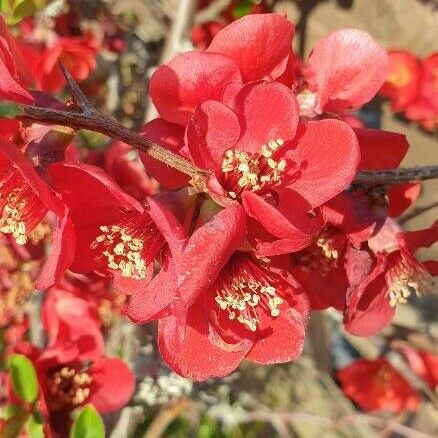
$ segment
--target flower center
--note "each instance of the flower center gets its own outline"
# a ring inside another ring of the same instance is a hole
[[[338,258],[339,254],[338,250],[334,248],[329,240],[325,238],[318,238],[317,242],[316,243],[317,247],[320,248],[321,251],[324,257],[328,259],[332,259],[336,261]]]
[[[432,279],[429,273],[424,270],[421,266],[409,266],[405,260],[402,260],[387,272],[388,283],[388,298],[390,307],[394,307],[398,304],[406,304],[410,296],[414,294],[418,297],[422,295],[432,288]]]
[[[23,218],[23,214],[26,203],[24,199],[20,199],[18,195],[18,189],[17,189],[7,195],[6,202],[3,208],[0,220],[0,232],[7,234],[12,234],[12,236],[18,245],[23,245],[27,243],[26,226]]]
[[[304,117],[313,118],[317,116],[315,110],[317,97],[316,94],[307,89],[306,89],[297,94],[297,98],[300,109],[300,115]]]
[[[89,386],[92,381],[91,375],[84,371],[78,371],[72,368],[66,366],[57,371],[53,372],[47,379],[47,387],[49,394],[49,403],[52,409],[58,409],[67,406],[71,406],[75,407],[84,403],[90,394]]]
[[[275,151],[285,143],[281,138],[276,140],[272,140],[262,146],[260,152],[256,154],[251,154],[242,151],[229,149],[225,152],[222,164],[222,170],[225,182],[225,185],[228,189],[228,195],[234,199],[238,197],[243,190],[258,191],[267,186],[274,186],[281,183],[281,176],[286,168],[286,160],[282,159],[278,160],[275,157]]]
[[[389,82],[396,88],[401,88],[407,85],[411,80],[412,76],[409,70],[406,66],[399,66],[399,68],[392,72],[388,75],[388,82]]]
[[[142,251],[144,247],[144,240],[133,236],[128,232],[126,228],[117,225],[103,226],[98,227],[103,234],[98,235],[91,246],[94,249],[102,249],[101,253],[105,257],[107,268],[120,271],[123,277],[135,279],[143,279],[147,277],[146,264],[142,257]]]
[[[272,285],[273,281],[267,276],[257,269],[258,272],[254,271],[248,262],[243,261],[238,268],[240,272],[230,273],[221,282],[216,289],[215,301],[221,310],[227,311],[229,320],[236,320],[247,328],[252,331],[256,331],[260,323],[258,312],[263,307],[268,310],[272,317],[278,317],[280,313],[280,307],[284,300],[277,294],[277,288]]]

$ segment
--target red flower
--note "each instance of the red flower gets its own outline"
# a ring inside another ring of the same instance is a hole
[[[288,273],[288,264],[279,260],[263,261],[256,259],[249,253],[236,250],[242,242],[245,232],[245,216],[242,208],[236,203],[225,208],[194,233],[182,254],[177,277],[177,285],[181,300],[181,310],[175,309],[173,313],[159,320],[159,346],[164,359],[175,372],[195,380],[204,380],[210,377],[219,377],[231,373],[244,358],[259,363],[275,363],[293,360],[300,355],[303,345],[308,312],[307,299],[300,287]]]
[[[4,18],[0,15],[0,99],[12,100],[20,103],[29,104],[33,104],[33,99],[26,89],[26,88],[32,81],[20,51],[14,38],[10,32],[5,22]]]
[[[65,207],[40,177],[32,166],[14,145],[3,141],[0,145],[0,179],[2,183],[0,203],[1,214],[0,223],[0,231],[13,237],[17,244],[22,245],[27,243],[33,230],[38,226],[49,210],[56,215],[57,223],[53,238],[52,252],[44,266],[36,286],[42,288],[51,286],[58,279],[63,266],[71,260],[72,250],[61,241],[61,235],[71,233],[71,224],[67,217],[67,213]]]
[[[106,413],[120,410],[130,399],[134,391],[135,381],[133,373],[121,359],[102,357],[96,360],[88,361],[73,360],[66,362],[59,362],[48,365],[37,358],[35,363],[40,383],[40,387],[43,394],[43,412],[49,421],[50,427],[55,436],[67,436],[71,423],[70,413],[74,409],[91,402],[100,413]]]
[[[438,53],[434,53],[422,62],[421,70],[420,89],[419,95],[416,101],[411,103],[406,109],[405,114],[408,119],[416,121],[422,125],[425,129],[433,131],[438,128]]]
[[[389,60],[389,69],[387,78],[380,91],[380,94],[390,99],[392,108],[396,111],[400,111],[405,109],[407,105],[416,99],[419,91],[421,64],[419,60],[410,52],[402,50],[392,50],[388,52]]]
[[[97,314],[97,310],[87,301],[69,292],[59,289],[49,289],[46,293],[46,298],[43,306],[41,318],[43,326],[47,334],[47,351],[41,355],[46,359],[54,356],[59,360],[69,360],[72,356],[77,359],[81,360],[96,359],[102,356],[104,351],[104,341],[100,329],[100,320]]]
[[[63,89],[65,85],[65,78],[59,66],[59,61],[64,65],[76,80],[85,80],[96,67],[96,57],[99,48],[93,35],[87,33],[84,37],[61,37],[55,40],[54,44],[45,48],[39,55],[39,61],[36,67],[37,77],[37,82],[42,89],[49,92],[57,92]]]
[[[414,232],[398,233],[392,236],[389,232],[390,243],[386,238],[377,243],[378,234],[374,239],[373,250],[379,252],[379,246],[387,244],[394,245],[394,239],[397,249],[389,254],[385,252],[378,253],[377,259],[371,265],[368,273],[364,274],[361,266],[362,277],[358,283],[351,285],[347,292],[346,310],[344,314],[344,323],[348,331],[356,335],[365,336],[370,336],[384,328],[392,319],[396,305],[407,303],[408,298],[414,294],[418,296],[431,291],[432,287],[431,274],[435,275],[432,264],[430,271],[428,262],[422,263],[417,260],[413,254],[418,248],[430,246],[438,240],[438,227],[435,223],[431,228]],[[379,233],[386,235],[384,226]],[[385,251],[384,246],[380,250]]]
[[[208,21],[210,22],[203,23],[199,25],[195,25],[191,28],[190,37],[192,42],[197,49],[201,50],[205,50],[209,45],[215,36],[219,31],[225,27],[225,24],[218,21]]]
[[[187,128],[187,142],[190,155],[195,164],[202,168],[214,170],[215,178],[210,181],[210,192],[215,200],[224,205],[233,199],[241,201],[246,212],[276,238],[282,240],[282,251],[279,244],[264,245],[259,254],[269,255],[295,251],[309,244],[309,235],[297,228],[304,227],[302,217],[305,213],[334,197],[349,185],[354,177],[359,159],[359,152],[355,135],[348,125],[338,120],[312,121],[298,124],[297,102],[291,90],[278,83],[258,82],[244,86],[238,93],[231,108],[218,102],[208,101],[198,107]],[[263,108],[264,116],[260,119],[260,108]]]
[[[142,305],[141,309],[149,315],[164,311],[173,298],[162,285],[151,294],[150,288],[157,288],[162,280],[164,268],[147,288],[153,277],[155,260],[160,260],[165,266],[172,265],[170,255],[186,237],[174,216],[151,197],[147,210],[137,201],[122,191],[101,169],[86,164],[73,164],[64,162],[53,164],[48,170],[55,188],[62,195],[62,199],[69,208],[69,216],[74,225],[75,237],[70,241],[70,245],[75,247],[73,261],[69,269],[79,273],[99,272],[105,275],[111,275],[114,279],[116,288],[134,295]]]
[[[342,389],[346,395],[354,401],[362,410],[367,411],[384,410],[399,413],[406,411],[416,410],[420,402],[420,399],[416,392],[409,384],[385,358],[379,358],[375,360],[359,359],[346,367],[339,370],[337,376],[341,384]]]

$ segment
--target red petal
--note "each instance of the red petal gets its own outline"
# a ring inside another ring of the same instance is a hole
[[[236,369],[251,347],[251,342],[242,342],[241,349],[233,351],[225,351],[217,347],[209,341],[209,328],[206,316],[202,311],[202,307],[195,304],[189,310],[188,315],[180,317],[173,315],[160,319],[158,325],[158,336],[159,348],[163,358],[172,370],[182,376],[198,381],[203,381],[213,377],[224,377]]]
[[[135,290],[130,297],[129,303],[125,311],[128,317],[136,323],[143,324],[153,320],[161,318],[169,312],[171,304],[178,298],[177,289],[177,266],[174,260],[167,260],[162,264],[160,272],[156,275],[148,285],[144,288]]]
[[[311,121],[299,126],[296,139],[296,151],[290,151],[289,157],[300,164],[301,170],[297,180],[287,187],[295,192],[313,208],[333,198],[349,186],[355,176],[360,158],[360,154],[356,138],[352,129],[344,122],[332,119],[317,121]]]
[[[281,312],[277,318],[272,318],[263,312],[259,312],[261,320],[261,324],[263,324],[263,316],[270,319],[269,326],[264,330],[263,337],[255,342],[254,346],[248,354],[246,359],[253,362],[264,364],[282,363],[297,359],[301,354],[303,348],[305,336],[305,331],[307,319],[294,308],[288,308]]]
[[[160,145],[173,152],[179,154],[184,145],[184,129],[178,125],[170,123],[161,118],[157,118],[144,125],[141,130],[141,134],[149,140]],[[140,152],[140,157],[147,172],[165,187],[171,189],[179,188],[187,185],[189,178],[188,176],[153,158],[145,152]]]
[[[344,324],[346,329],[351,333],[358,336],[372,336],[387,326],[392,319],[395,312],[394,308],[390,307],[387,297],[387,285],[383,273],[385,268],[385,264],[379,261],[367,277],[363,279],[347,291],[347,303],[346,310],[344,314]]]
[[[12,76],[0,58],[0,99],[5,100],[10,100],[18,103],[27,104],[33,104],[34,101],[31,95],[26,91],[24,87],[20,85],[18,81]]]
[[[244,81],[248,82],[263,79],[276,79],[285,71],[291,50],[294,31],[293,25],[281,14],[251,14],[232,23],[220,31],[214,38],[207,51],[224,54],[231,58],[238,64]]]
[[[390,169],[398,167],[409,149],[409,145],[405,135],[386,131],[371,129],[364,129],[356,128],[354,131],[358,139],[361,156],[361,160],[359,164],[359,170],[373,170]]]
[[[414,231],[400,233],[397,235],[397,239],[402,247],[406,249],[412,253],[421,248],[426,248],[431,246],[438,241],[438,220],[433,223],[431,227],[425,229]]]
[[[257,220],[265,229],[278,238],[286,240],[287,245],[284,252],[269,255],[275,255],[298,251],[309,245],[311,241],[311,237],[298,229],[283,215],[274,207],[264,201],[261,197],[254,193],[249,191],[244,191],[242,194],[243,205],[247,214]],[[265,250],[268,248],[264,246]]]
[[[213,101],[207,101],[200,105],[196,110],[187,127],[187,140],[189,152],[195,164],[204,169],[209,169],[221,172],[221,167],[225,151],[233,147],[240,136],[240,128],[238,119],[235,113],[226,106],[221,103]]]
[[[173,255],[176,256],[180,255],[187,242],[187,236],[181,224],[169,209],[165,207],[158,197],[147,197],[149,208],[148,212],[158,229],[166,240]]]
[[[245,236],[245,214],[243,209],[238,203],[228,205],[208,222],[196,230],[190,239],[182,257],[178,279],[178,288],[183,302],[188,305],[192,303],[199,294],[207,290],[215,280],[228,259],[242,242]]]
[[[69,212],[66,208],[63,217],[58,217],[56,227],[53,236],[53,242],[48,257],[43,266],[39,276],[36,282],[35,287],[42,290],[47,289],[52,286],[59,283],[62,279],[66,271],[72,264],[75,254],[75,233],[73,224],[69,216]]]
[[[254,153],[259,152],[262,145],[271,140],[281,139],[285,141],[292,140],[295,135],[299,117],[299,112],[298,103],[292,90],[281,84],[277,83],[257,82],[243,87],[238,93],[235,98],[234,109],[238,116],[242,131],[242,136],[236,148]]]
[[[392,185],[389,190],[387,194],[388,198],[388,212],[389,216],[394,218],[399,216],[415,202],[418,198],[421,192],[421,183],[408,183],[406,184]]]
[[[167,64],[159,67],[150,80],[150,95],[160,115],[169,122],[176,123],[185,126],[197,105],[207,100],[220,100],[227,84],[234,81],[240,81],[241,77],[238,67],[231,59],[222,55],[210,53],[190,52],[178,56]]]
[[[19,171],[25,181],[29,185],[45,206],[59,216],[64,216],[64,207],[47,184],[42,179],[38,174],[32,165],[18,149],[16,146],[11,143],[4,141],[0,141],[0,153],[6,157]]]
[[[349,29],[343,29],[333,33],[318,43],[311,53],[308,63],[313,73],[309,79],[311,86],[315,89],[318,96],[318,112],[329,111],[358,107],[369,101],[378,91],[386,79],[388,67],[388,58],[385,50],[367,33],[359,30]]]
[[[135,379],[133,373],[122,360],[115,358],[103,358],[94,362],[89,371],[92,378],[91,391],[90,398],[86,401],[92,404],[101,413],[106,413],[119,410],[128,403],[133,394],[135,386]]]

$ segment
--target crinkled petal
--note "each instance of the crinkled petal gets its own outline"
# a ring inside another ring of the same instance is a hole
[[[59,283],[62,279],[66,271],[73,262],[75,253],[75,233],[73,224],[70,218],[68,209],[66,208],[63,216],[57,218],[56,227],[53,236],[53,242],[48,257],[43,266],[35,285],[36,288],[43,290],[47,289],[52,286]]]
[[[153,278],[147,286],[141,289],[136,289],[132,294],[130,298],[129,303],[125,311],[128,317],[136,323],[146,323],[153,320],[161,318],[169,312],[171,304],[178,298],[177,289],[177,271],[178,267],[173,259],[164,262],[159,273]]]
[[[317,106],[317,112],[341,110],[358,107],[369,101],[378,91],[386,79],[388,67],[388,59],[385,49],[378,44],[370,35],[363,31],[352,29],[342,29],[333,33],[318,43],[311,53],[308,63],[312,73],[309,78],[310,85],[316,91],[318,99]]]
[[[258,82],[244,86],[238,93],[235,98],[233,108],[238,116],[242,131],[242,136],[236,148],[253,153],[260,152],[261,146],[271,140],[280,139],[284,141],[292,140],[294,138],[299,118],[299,112],[298,103],[292,90],[279,83]]]
[[[207,290],[215,280],[223,267],[227,262],[229,258],[242,242],[246,234],[245,221],[245,214],[243,208],[237,203],[229,205],[217,214],[208,222],[196,230],[191,237],[184,251],[179,265],[178,286],[182,301],[188,305],[192,303],[200,293]]]
[[[174,372],[182,376],[198,381],[203,381],[213,377],[224,377],[236,369],[253,344],[249,341],[242,343],[241,349],[230,351],[224,351],[209,341],[209,325],[204,312],[195,303],[189,310],[187,315],[173,315],[160,319],[158,325],[158,338],[159,348],[164,360]]]
[[[219,54],[200,52],[187,52],[176,57],[166,65],[159,67],[151,78],[149,91],[154,104],[162,117],[169,122],[175,123],[185,126],[197,106],[207,100],[220,100],[227,85],[231,82],[241,80],[241,75],[237,64],[230,58]]]
[[[319,121],[311,121],[300,124],[296,138],[296,151],[290,151],[290,158],[300,164],[300,173],[295,181],[291,182],[288,187],[303,198],[312,209],[333,198],[349,186],[356,174],[360,155],[356,137],[352,129],[345,123],[338,120],[328,119]]]
[[[186,134],[189,152],[195,164],[204,169],[208,169],[221,172],[221,167],[225,151],[233,148],[240,136],[240,128],[238,119],[235,113],[229,108],[220,102],[212,101],[208,101],[201,104],[196,110],[188,125]]]
[[[245,358],[250,361],[262,364],[269,364],[289,362],[296,359],[301,355],[304,343],[307,320],[300,312],[293,308],[289,308],[279,313],[281,314],[276,318],[272,318],[264,312],[260,312],[261,317],[270,318],[269,326],[264,329],[260,338],[255,342],[254,346]]]
[[[261,197],[254,193],[249,191],[244,191],[242,194],[243,205],[247,214],[255,219],[269,232],[280,239],[286,240],[287,244],[283,253],[290,252],[294,252],[302,249],[310,244],[311,240],[311,236],[301,231],[274,207],[265,201]],[[265,250],[267,249],[265,245]]]
[[[220,31],[214,38],[207,50],[211,52],[220,53],[229,57],[237,63],[241,71],[243,80],[247,82],[263,79],[276,79],[284,73],[291,51],[294,28],[291,22],[281,14],[250,14],[232,23]]]

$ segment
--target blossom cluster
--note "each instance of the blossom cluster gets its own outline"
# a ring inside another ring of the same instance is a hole
[[[34,362],[41,387],[42,406],[56,431],[66,426],[65,416],[76,406],[91,402],[101,413],[117,409],[128,401],[133,391],[133,375],[121,360],[104,356],[102,336],[104,308],[120,312],[139,325],[158,320],[157,339],[162,358],[175,373],[198,381],[229,375],[244,360],[264,365],[296,360],[302,353],[310,311],[334,308],[342,314],[345,329],[354,335],[370,336],[388,326],[398,305],[432,290],[432,275],[438,274],[437,262],[419,262],[414,251],[438,241],[438,222],[423,230],[404,232],[394,220],[419,197],[420,185],[414,182],[385,188],[363,185],[354,181],[359,170],[397,169],[409,147],[405,135],[357,127],[353,112],[375,96],[388,76],[387,52],[365,32],[349,29],[336,31],[318,43],[304,62],[291,51],[295,27],[281,14],[253,14],[233,22],[219,31],[205,50],[180,54],[154,72],[148,90],[160,117],[142,126],[141,135],[192,164],[208,177],[202,190],[191,177],[140,151],[141,164],[130,158],[131,147],[117,141],[104,151],[82,151],[75,145],[73,130],[21,120],[0,120],[0,217],[2,277],[0,320],[7,327],[17,318],[16,310],[35,287],[45,291],[42,319],[48,342],[42,351],[15,334],[8,353],[24,354]],[[60,59],[77,79],[84,79],[94,67],[95,46],[80,44],[80,51],[70,37],[61,37],[43,50],[44,62],[33,71],[28,42],[16,41],[0,17],[0,96],[3,100],[66,111],[75,105],[46,94],[64,87],[55,60]],[[120,381],[119,392],[108,395],[114,380]]]
[[[425,129],[432,132],[438,130],[438,53],[434,52],[422,60],[418,59],[415,55],[408,51],[404,50],[390,50],[388,53],[390,65],[387,79],[380,90],[380,94],[390,100],[391,106],[394,112],[401,113],[409,120],[417,123]]]

